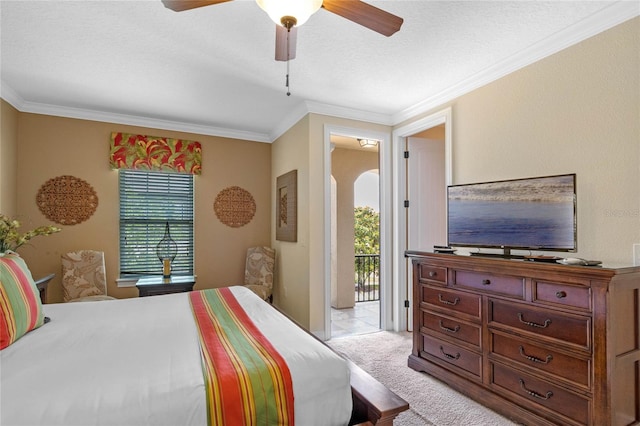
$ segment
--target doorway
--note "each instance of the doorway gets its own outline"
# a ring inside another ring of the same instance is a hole
[[[406,138],[405,143],[407,155],[405,165],[407,172],[406,184],[408,205],[406,209],[407,217],[407,250],[429,251],[433,250],[434,245],[445,245],[447,241],[446,200],[446,193],[444,124],[438,125]]]
[[[330,225],[329,239],[325,243],[325,251],[329,261],[327,277],[331,277],[325,284],[325,338],[329,338],[375,331],[388,327],[386,317],[388,309],[385,305],[388,301],[386,285],[390,276],[389,271],[390,255],[389,244],[384,230],[386,225],[388,235],[390,221],[386,219],[389,206],[384,197],[390,185],[389,166],[385,166],[385,148],[389,150],[389,135],[375,132],[326,126],[325,131],[325,142],[329,141],[329,163],[327,180],[331,190],[331,201],[327,218]],[[375,233],[379,234],[377,252],[357,253],[355,223],[363,211],[367,220],[374,214],[380,222]],[[359,201],[359,196],[363,194],[362,188],[368,188],[368,201]],[[378,142],[366,148],[364,139]],[[358,208],[358,204],[375,204],[366,209]]]
[[[446,186],[452,183],[451,107],[398,129],[393,132],[394,154],[394,204],[399,207],[394,210],[394,233],[397,237],[394,241],[393,268],[393,281],[398,284],[394,288],[394,298],[397,302],[397,315],[394,319],[395,331],[412,330],[412,307],[414,302],[412,293],[412,269],[410,261],[404,256],[405,250],[432,250],[434,244],[446,244]]]
[[[336,196],[332,201],[332,223],[336,223],[334,235],[335,248],[332,252],[331,336],[335,338],[380,331],[380,227],[378,154],[376,148],[370,148],[366,151],[354,150],[349,151],[337,147],[332,154],[332,182],[336,182]]]

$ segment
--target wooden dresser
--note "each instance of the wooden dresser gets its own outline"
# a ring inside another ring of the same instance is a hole
[[[413,265],[413,350],[407,363],[410,367],[438,378],[460,392],[515,421],[530,425],[640,425],[640,267],[606,267],[573,266],[517,260],[418,252],[406,252]]]

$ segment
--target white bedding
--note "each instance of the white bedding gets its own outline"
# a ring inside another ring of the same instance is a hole
[[[4,426],[23,425],[110,425],[134,426],[141,425],[207,425],[206,403],[198,337],[187,292],[168,295],[110,301],[43,305],[45,315],[51,318],[51,322],[27,334],[0,353],[0,424]],[[350,416],[352,404],[348,365],[342,359],[244,287],[232,287],[232,291],[257,326],[286,360],[291,373],[294,390],[296,424],[300,426],[346,424]]]

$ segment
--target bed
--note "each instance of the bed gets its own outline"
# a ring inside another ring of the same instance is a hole
[[[219,290],[204,291],[109,301],[42,305],[42,310],[49,322],[25,334],[0,352],[0,425],[201,425],[214,424],[210,399],[211,388],[203,361],[206,357],[201,349],[203,332],[194,322],[193,298]],[[293,416],[288,423],[301,425],[390,424],[398,413],[408,408],[406,403],[352,363],[342,358],[246,288],[238,286],[221,289],[247,313],[258,331],[283,359],[288,367],[293,395]]]

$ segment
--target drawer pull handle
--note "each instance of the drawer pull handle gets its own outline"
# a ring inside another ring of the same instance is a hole
[[[441,294],[438,294],[438,298],[441,303],[454,306],[458,304],[460,300],[458,297],[455,297],[455,298],[453,302],[449,301],[443,299]]]
[[[518,313],[518,318],[520,322],[524,324],[532,327],[541,328],[547,328],[552,321],[549,319],[545,319],[544,324],[540,324],[533,322],[528,322],[523,320],[523,315],[522,313]]]
[[[491,283],[492,282],[488,279],[483,279],[481,283],[483,284],[481,285],[490,285]]]
[[[553,391],[548,391],[545,396],[537,392],[530,390],[526,388],[524,380],[520,379],[519,378],[519,382],[521,387],[525,392],[531,396],[539,399],[546,400],[550,399],[553,395]]]
[[[440,328],[445,331],[453,333],[457,333],[460,329],[460,326],[458,325],[455,326],[455,328],[451,328],[444,326],[442,320],[440,320],[439,323]]]
[[[546,356],[546,360],[543,360],[539,358],[533,356],[527,355],[524,351],[524,347],[519,345],[519,349],[520,355],[530,361],[531,361],[535,363],[547,364],[554,358],[550,354]]]
[[[555,294],[557,298],[561,299],[566,297],[567,296],[566,292],[562,291],[557,291],[559,292],[555,292],[557,293]]]
[[[460,357],[460,353],[455,354],[457,355],[452,355],[445,352],[442,346],[440,346],[440,352],[447,358],[453,360],[458,360]]]
[[[428,276],[434,278],[432,277],[436,277],[437,276],[437,272],[435,271],[429,271]]]

